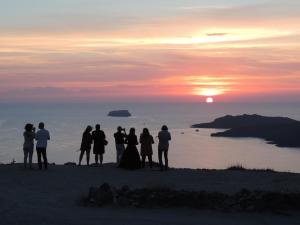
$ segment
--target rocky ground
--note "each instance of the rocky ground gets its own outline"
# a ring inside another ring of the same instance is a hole
[[[287,193],[300,193],[300,174],[286,173],[278,173],[270,171],[249,171],[205,170],[175,169],[165,172],[147,169],[135,171],[127,171],[116,168],[114,164],[105,164],[104,167],[50,166],[48,171],[30,170],[24,170],[21,164],[13,165],[0,165],[0,224],[20,224],[24,225],[45,224],[62,224],[66,225],[73,224],[148,224],[154,225],[159,224],[192,224],[225,224],[268,224],[272,225],[281,224],[293,225],[300,224],[300,217],[298,212],[290,209],[280,213],[271,211],[257,212],[246,212],[242,211],[226,212],[221,210],[203,209],[183,206],[175,207],[127,207],[111,204],[100,207],[86,207],[81,204],[81,200],[87,196],[91,187],[99,187],[104,183],[108,183],[117,189],[121,189],[126,184],[130,190],[159,187],[164,189],[183,190],[190,192],[217,192],[227,195],[233,195],[244,188],[251,192],[255,190],[261,191]]]

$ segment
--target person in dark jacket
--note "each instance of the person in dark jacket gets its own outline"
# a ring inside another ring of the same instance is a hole
[[[98,166],[98,162],[100,158],[100,166],[102,166],[103,160],[103,155],[105,152],[105,145],[107,145],[106,137],[104,132],[101,130],[100,129],[100,125],[98,124],[95,126],[96,130],[92,132],[92,136],[94,145],[93,148],[93,152],[95,156],[95,162]]]
[[[168,127],[165,125],[163,125],[160,132],[158,134],[159,143],[158,145],[158,149],[159,163],[161,171],[166,170],[168,170],[168,158],[169,142],[171,139],[171,135],[169,131],[168,132]],[[163,165],[162,155],[164,155],[165,163],[165,165]]]
[[[127,146],[122,156],[119,167],[121,168],[133,170],[135,169],[139,169],[141,167],[141,163],[139,154],[136,145],[137,147],[138,143],[137,137],[135,134],[135,129],[131,127],[130,132],[128,136],[127,134],[126,141]]]
[[[84,153],[86,153],[87,166],[88,164],[89,166],[90,153],[92,142],[92,134],[91,136],[92,127],[88,125],[84,132],[82,136],[82,140],[80,150],[81,151],[79,159],[79,165],[81,165],[81,163]]]
[[[146,167],[145,166],[145,161],[147,156],[148,157],[149,163],[150,168],[152,168],[152,157],[153,153],[152,146],[154,144],[154,140],[152,135],[150,135],[149,130],[146,128],[144,128],[143,131],[140,136],[141,152],[140,152],[142,159],[142,168]]]

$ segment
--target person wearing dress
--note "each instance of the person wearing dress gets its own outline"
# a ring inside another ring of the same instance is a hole
[[[84,153],[86,153],[86,157],[87,165],[89,165],[90,153],[92,142],[92,136],[91,134],[92,128],[91,126],[87,126],[87,127],[84,132],[83,132],[81,145],[80,150],[81,152],[79,158],[79,167],[81,164],[81,162],[83,158]]]
[[[105,152],[105,145],[107,145],[106,137],[104,132],[101,130],[100,129],[100,125],[98,124],[94,127],[96,128],[95,131],[92,132],[93,144],[94,142],[93,148],[93,152],[95,156],[95,162],[97,166],[100,159],[100,166],[102,166],[103,160],[103,155]]]
[[[24,128],[25,130],[23,134],[24,138],[23,150],[24,154],[24,168],[27,168],[27,161],[29,158],[29,168],[32,169],[32,159],[34,148],[34,147],[35,129],[32,124],[26,124]]]
[[[137,147],[138,143],[137,137],[135,134],[135,129],[133,128],[131,128],[129,133],[130,134],[126,136],[126,142],[127,146],[122,156],[119,167],[121,168],[133,170],[138,169],[141,167],[141,163],[139,154],[136,145]]]
[[[146,128],[144,128],[143,131],[140,136],[141,152],[140,152],[142,159],[142,168],[146,167],[145,166],[145,161],[147,156],[148,157],[149,163],[150,168],[152,168],[152,157],[153,153],[152,146],[154,144],[154,140],[152,135],[150,135],[149,130]]]
[[[168,170],[168,158],[169,142],[171,139],[171,135],[169,131],[168,132],[168,127],[165,125],[163,125],[160,132],[159,131],[158,138],[159,140],[158,149],[159,163],[161,171],[166,170]],[[162,155],[164,155],[165,165],[163,165]]]
[[[121,129],[123,128],[119,126],[116,133],[114,133],[115,142],[116,150],[116,158],[117,166],[119,166],[120,162],[120,161],[125,150],[125,140],[126,138],[125,129]]]
[[[42,168],[42,157],[43,159],[44,169],[48,170],[47,152],[46,154],[47,144],[48,140],[50,140],[50,136],[49,131],[44,128],[45,126],[43,122],[40,122],[39,125],[39,129],[36,134],[35,137],[35,138],[37,141],[36,146],[36,150],[37,152],[39,169],[41,170]]]

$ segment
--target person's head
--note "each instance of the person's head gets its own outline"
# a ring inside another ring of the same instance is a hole
[[[92,131],[93,127],[92,129],[92,126],[88,125],[86,128],[85,132],[89,132],[88,133]]]
[[[130,128],[129,134],[131,135],[135,135],[135,128]]]
[[[118,126],[117,129],[118,132],[122,132],[122,127],[120,126]]]
[[[161,129],[163,131],[168,131],[168,127],[165,125],[163,125]]]
[[[142,135],[143,134],[145,136],[149,136],[150,134],[148,128],[144,128],[143,131]]]
[[[33,124],[28,124],[30,123],[26,124],[24,128],[26,130],[24,131],[31,132],[33,129]]]
[[[40,128],[38,129],[44,129],[45,126],[43,122],[40,122],[38,127]]]
[[[95,128],[96,130],[100,130],[100,125],[98,124],[96,124]]]

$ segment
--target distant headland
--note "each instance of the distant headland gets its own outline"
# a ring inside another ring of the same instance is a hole
[[[224,129],[228,130],[211,134],[211,136],[216,137],[248,137],[261,138],[265,140],[270,144],[274,144],[279,147],[300,147],[300,121],[295,120],[285,117],[270,117],[258,115],[249,115],[246,114],[237,116],[228,115],[216,119],[212,122],[191,125],[192,128],[207,128]]]
[[[110,111],[108,114],[108,116],[113,117],[131,117],[131,113],[127,110],[113,110],[115,111]]]

